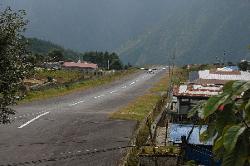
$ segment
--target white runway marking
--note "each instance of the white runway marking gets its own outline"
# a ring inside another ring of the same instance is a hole
[[[70,104],[70,106],[74,106],[81,103],[86,102],[83,100],[81,101],[79,101],[72,104]]]
[[[132,82],[132,83],[129,84],[131,85],[136,84],[134,83],[136,82]]]
[[[19,128],[20,129],[28,125],[34,121],[45,115],[49,114],[51,112],[46,112],[42,114],[37,116],[37,117],[34,118],[24,124],[17,128]]]

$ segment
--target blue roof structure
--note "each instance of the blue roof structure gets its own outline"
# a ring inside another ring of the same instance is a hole
[[[225,66],[224,69],[228,69],[234,71],[238,71],[239,69],[239,67],[237,66]]]
[[[192,129],[193,125],[191,124],[170,124],[168,131],[169,131],[168,141],[170,142],[177,143],[181,143],[181,137],[184,136],[188,137],[189,133]],[[207,125],[203,125],[201,126],[194,126],[193,132],[192,132],[188,141],[189,144],[200,145],[213,145],[213,141],[212,140],[207,142],[201,142],[200,139],[200,134],[206,130],[207,129]]]

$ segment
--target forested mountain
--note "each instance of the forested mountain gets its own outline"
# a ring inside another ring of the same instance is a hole
[[[72,50],[63,48],[63,47],[53,43],[49,41],[46,41],[35,38],[27,38],[28,42],[28,50],[32,52],[34,54],[40,54],[44,56],[47,56],[49,52],[53,51],[54,50],[60,50],[63,54],[66,59],[76,60],[79,59],[80,53],[73,51]]]
[[[36,37],[44,40],[48,40],[59,44],[66,48],[69,48],[83,52],[88,51],[118,51],[125,63],[129,62],[133,64],[168,63],[170,57],[175,51],[176,59],[176,63],[180,64],[187,63],[207,63],[215,61],[216,56],[227,61],[237,61],[242,58],[250,58],[246,48],[250,43],[250,0],[159,0],[155,1],[149,0],[66,0],[1,0],[0,5],[0,9],[8,5],[18,9],[26,9],[30,22],[27,28],[26,36]],[[225,56],[223,56],[225,50]]]
[[[168,63],[171,56],[175,55],[175,61],[177,64],[194,63],[208,63],[215,62],[217,57],[223,61],[238,61],[241,59],[249,59],[250,57],[246,46],[250,44],[250,1],[237,0],[189,0],[187,1],[182,1],[182,4],[174,5],[175,10],[170,11],[165,20],[160,24],[149,30],[142,35],[128,42],[119,49],[119,52],[122,56],[122,60],[137,64],[152,63]]]
[[[116,53],[112,52],[113,53],[105,52],[99,52],[95,51],[82,53],[78,52],[68,49],[64,49],[63,47],[53,43],[49,41],[45,41],[35,38],[27,38],[28,42],[28,49],[32,54],[36,60],[32,59],[34,62],[32,63],[40,63],[44,61],[50,61],[71,60],[76,61],[80,60],[94,63],[98,64],[99,68],[106,69],[110,69],[121,70],[121,69],[130,67],[131,66],[127,65],[124,66],[119,57]],[[56,56],[59,59],[55,59]]]

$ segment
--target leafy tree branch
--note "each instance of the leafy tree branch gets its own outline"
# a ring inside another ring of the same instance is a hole
[[[26,41],[22,35],[25,30],[25,27],[28,21],[24,19],[25,11],[21,10],[15,12],[8,8],[3,11],[0,11],[0,123],[6,123],[10,122],[9,115],[16,112],[8,106],[15,104],[16,100],[20,95],[20,90],[22,86],[22,81],[27,74],[30,69],[32,65],[29,63],[27,61],[28,54],[26,50]]]

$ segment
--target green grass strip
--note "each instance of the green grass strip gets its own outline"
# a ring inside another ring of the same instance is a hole
[[[30,102],[36,100],[46,99],[54,97],[66,95],[80,90],[84,90],[96,87],[115,81],[120,79],[128,75],[135,73],[138,70],[134,69],[130,69],[130,70],[119,72],[118,72],[114,74],[100,77],[101,78],[87,80],[76,83],[68,84],[66,87],[65,85],[56,87],[57,88],[50,88],[43,90],[33,91],[29,91],[23,100],[22,100],[18,103],[23,103]]]

